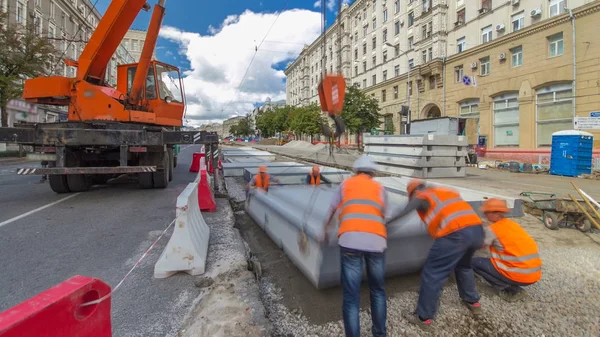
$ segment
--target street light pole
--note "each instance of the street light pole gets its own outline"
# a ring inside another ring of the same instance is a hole
[[[409,63],[408,65],[407,80],[407,94],[406,92],[408,110],[407,117],[407,121],[404,127],[404,134],[408,134],[408,125],[410,124],[411,114],[411,87],[410,83],[411,67]],[[393,45],[389,42],[385,42],[384,45],[396,49],[396,46]],[[398,48],[399,53],[402,52],[402,54],[406,54],[406,52],[401,50]],[[399,57],[400,55],[396,56]]]

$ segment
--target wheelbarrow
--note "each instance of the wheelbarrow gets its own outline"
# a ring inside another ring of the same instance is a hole
[[[542,216],[538,219],[549,229],[556,230],[562,227],[574,227],[583,232],[588,232],[591,228],[591,223],[573,200],[564,198],[557,198],[555,194],[535,192],[523,192],[519,194],[529,198],[534,208],[542,211]],[[577,200],[585,209],[587,205],[581,200]]]

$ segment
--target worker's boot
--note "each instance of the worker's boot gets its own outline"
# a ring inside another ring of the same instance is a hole
[[[527,294],[522,288],[518,287],[510,287],[503,290],[500,290],[498,294],[500,298],[501,298],[508,302],[513,302],[518,301],[526,297],[528,295]]]
[[[404,318],[410,323],[415,325],[424,331],[432,331],[432,320],[430,319],[424,320],[424,321],[420,319],[416,312],[409,312],[404,315]]]
[[[482,314],[483,316],[483,311],[479,302],[471,303],[464,301],[463,302],[463,303],[471,312],[474,317],[480,317]]]

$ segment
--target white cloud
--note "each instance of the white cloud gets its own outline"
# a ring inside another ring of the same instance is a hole
[[[326,5],[329,10],[332,11],[336,10],[337,0],[327,0]],[[318,0],[313,3],[314,8],[320,8],[322,4],[322,0]],[[350,2],[350,0],[342,0],[342,3],[345,4],[349,4]]]
[[[248,10],[240,15],[229,15],[218,28],[210,26],[208,35],[192,32],[185,32],[173,27],[166,26],[161,29],[160,36],[178,44],[180,48],[179,53],[187,58],[191,66],[189,71],[185,72],[184,83],[188,102],[186,119],[199,120],[205,123],[225,119],[237,114],[241,115],[251,112],[254,103],[264,101],[268,96],[274,100],[285,99],[285,76],[283,72],[275,69],[275,65],[291,61],[296,58],[304,46],[315,40],[320,35],[320,13],[305,10],[295,9],[282,12],[266,38],[265,37],[277,15],[276,13],[255,13]],[[255,49],[264,37],[265,41],[257,52],[246,77],[238,92],[236,90],[251,60],[255,53]],[[223,111],[231,100],[233,102]]]

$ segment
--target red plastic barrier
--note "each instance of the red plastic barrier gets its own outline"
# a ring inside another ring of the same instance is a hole
[[[200,152],[197,152],[193,153],[193,156],[189,172],[199,172],[201,160],[205,155],[203,152],[199,153]]]
[[[206,164],[202,163],[200,169],[200,179],[198,189],[198,198],[199,206],[201,211],[214,212],[216,211],[216,204],[213,192],[210,185],[206,168]]]
[[[81,276],[75,276],[43,292],[32,298],[5,311],[0,314],[0,337],[112,337],[110,310],[111,306],[109,297],[97,304],[85,306],[80,305],[102,298],[111,292],[110,286],[98,279]]]

